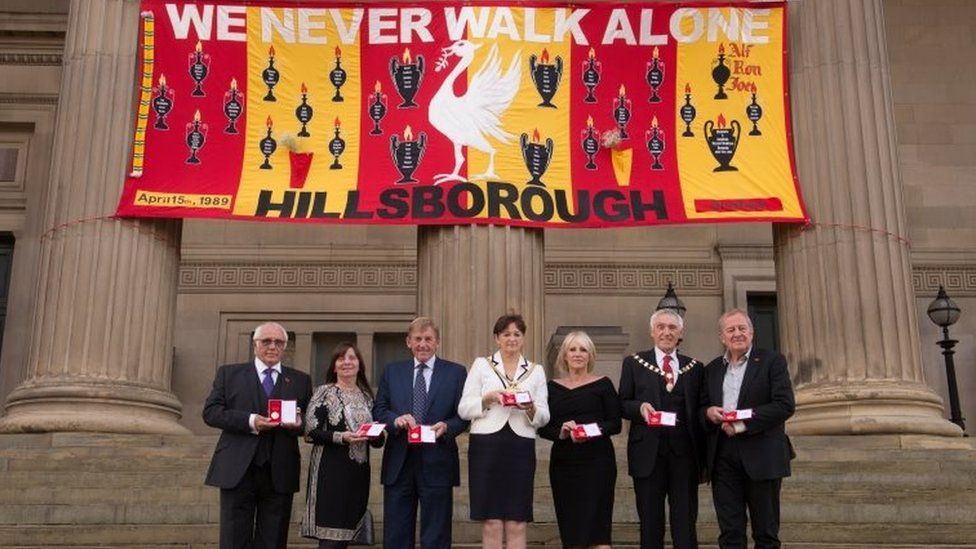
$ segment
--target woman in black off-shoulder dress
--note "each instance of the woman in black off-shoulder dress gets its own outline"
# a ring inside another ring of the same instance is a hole
[[[551,485],[561,540],[564,547],[609,547],[611,543],[611,531],[616,473],[616,457],[610,437],[621,432],[621,412],[616,390],[608,378],[595,376],[590,373],[595,363],[595,351],[592,341],[585,332],[574,332],[565,337],[554,367],[564,375],[548,384],[551,419],[547,426],[539,430],[540,436],[553,441],[549,468]],[[582,439],[574,436],[573,431],[576,426],[595,423],[601,432],[599,436]]]

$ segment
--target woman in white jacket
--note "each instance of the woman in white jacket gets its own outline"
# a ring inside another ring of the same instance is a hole
[[[536,430],[549,421],[545,372],[542,366],[528,361],[521,355],[526,327],[521,315],[510,314],[499,317],[493,331],[498,349],[491,357],[477,357],[469,371],[459,406],[459,416],[472,422],[469,446],[469,483],[471,520],[482,521],[482,542],[484,548],[501,548],[505,542],[510,549],[524,548],[526,543],[526,523],[532,521],[533,486],[536,462],[535,455]]]

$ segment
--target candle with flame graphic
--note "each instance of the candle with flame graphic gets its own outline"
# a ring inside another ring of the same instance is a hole
[[[343,167],[339,162],[339,158],[344,151],[346,146],[345,141],[341,138],[340,133],[341,123],[339,118],[337,117],[334,122],[334,137],[329,142],[329,150],[334,158],[334,162],[330,165],[329,169],[334,170],[342,169]]]
[[[243,104],[238,98],[239,95],[236,78],[232,78],[230,84],[230,88],[224,95],[224,115],[228,118],[229,124],[223,131],[228,134],[238,134],[235,124],[237,119],[241,116],[243,109]]]
[[[302,125],[300,130],[297,135],[300,137],[309,137],[310,134],[307,130],[307,125],[314,115],[314,110],[308,103],[308,90],[304,81],[301,84],[301,104],[295,109],[295,116]]]
[[[554,143],[551,138],[547,138],[544,146],[540,142],[540,134],[537,128],[533,131],[531,143],[528,134],[524,133],[521,134],[520,142],[524,163],[529,172],[532,177],[526,184],[532,185],[545,186],[541,178],[547,170],[553,155]]]
[[[538,59],[534,53],[529,58],[530,74],[533,83],[542,100],[538,107],[557,108],[551,101],[558,89],[563,71],[563,60],[559,55],[555,56],[554,63],[550,65],[548,50],[544,48],[541,55]]]
[[[332,99],[333,102],[343,102],[344,100],[341,94],[341,88],[347,80],[347,74],[341,65],[341,50],[339,46],[336,46],[335,51],[335,67],[330,71],[329,76],[330,81],[335,88],[335,94]]]
[[[268,55],[268,65],[262,72],[262,82],[268,87],[268,91],[263,100],[270,102],[276,102],[277,100],[273,93],[274,88],[280,80],[280,73],[275,67],[275,50],[273,46],[269,46]]]
[[[751,103],[746,108],[746,112],[747,118],[752,122],[753,127],[748,135],[753,136],[760,136],[763,134],[758,127],[758,121],[762,118],[763,112],[761,105],[758,104],[757,99],[757,87],[754,82],[751,86]]]
[[[200,97],[206,96],[202,87],[202,83],[209,73],[210,58],[209,54],[203,54],[202,42],[198,40],[194,52],[189,54],[189,74],[196,84],[191,96]]]
[[[273,121],[271,116],[269,115],[266,120],[266,124],[267,132],[265,137],[260,140],[259,145],[259,149],[264,158],[264,162],[260,165],[260,169],[271,170],[272,166],[270,163],[270,156],[277,150],[277,141],[272,137],[273,127]]]
[[[660,157],[665,148],[664,133],[659,127],[658,119],[656,115],[652,119],[652,125],[650,129],[645,132],[646,144],[647,148],[654,160],[651,169],[655,171],[660,171],[664,169],[663,165],[660,162]]]
[[[631,117],[631,102],[626,96],[626,88],[622,83],[619,88],[618,96],[616,100],[616,106],[613,111],[613,115],[620,133],[620,138],[625,139],[630,138],[626,131],[626,127]]]
[[[373,97],[368,110],[368,114],[374,125],[369,135],[381,135],[383,132],[379,125],[387,111],[387,95],[382,93],[381,81],[377,80],[374,87]]]
[[[584,100],[585,103],[596,103],[597,100],[594,94],[595,89],[599,83],[602,72],[602,63],[595,59],[595,49],[589,48],[588,59],[582,62],[582,78],[584,86],[587,90],[587,95]]]
[[[401,177],[395,184],[407,184],[418,182],[412,176],[418,167],[426,150],[427,138],[424,132],[419,133],[418,139],[414,140],[411,127],[407,125],[403,133],[403,138],[401,142],[396,134],[392,135],[390,139],[390,151],[393,162]]]
[[[696,109],[692,103],[691,104],[692,91],[690,84],[686,83],[685,90],[685,103],[680,109],[679,113],[681,118],[686,123],[686,128],[681,137],[694,137],[694,134],[691,129],[691,123],[696,119]]]
[[[659,59],[659,49],[656,45],[653,50],[652,61],[647,63],[647,68],[646,79],[652,90],[652,94],[648,100],[652,103],[660,103],[661,99],[658,94],[658,90],[662,84],[664,79],[664,62]]]
[[[175,94],[173,90],[167,86],[167,81],[164,74],[160,74],[158,81],[158,86],[152,90],[157,94],[152,101],[152,108],[157,117],[153,127],[156,129],[165,131],[170,128],[166,123],[166,116],[172,110]]]
[[[198,108],[194,115],[193,122],[186,125],[186,143],[191,152],[190,156],[185,162],[194,165],[202,163],[197,154],[204,145],[209,127],[201,122],[201,114]]]
[[[588,161],[584,168],[591,170],[596,170],[597,166],[593,159],[599,150],[600,143],[598,138],[599,132],[594,126],[592,116],[587,116],[587,128],[581,131],[581,145],[583,150],[587,157]]]
[[[736,120],[731,120],[730,127],[726,127],[726,120],[720,112],[716,123],[708,119],[704,125],[705,139],[711,153],[719,165],[713,172],[737,171],[737,167],[731,166],[732,159],[736,152],[741,134],[741,124]]]
[[[725,63],[725,51],[723,43],[719,43],[717,64],[712,70],[712,77],[718,87],[718,91],[713,99],[724,100],[728,97],[724,90],[724,86],[731,76],[731,71]]]
[[[417,93],[421,84],[425,70],[425,63],[422,55],[417,55],[414,63],[409,48],[405,48],[402,57],[402,63],[395,56],[390,58],[389,71],[398,93],[401,97],[402,101],[397,108],[413,108],[418,106],[413,100]]]

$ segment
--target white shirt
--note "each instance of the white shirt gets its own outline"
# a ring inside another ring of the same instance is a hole
[[[738,406],[738,402],[742,384],[748,365],[748,361],[751,351],[751,347],[741,358],[739,362],[732,364],[728,351],[723,357],[723,361],[727,367],[725,375],[723,379],[723,399],[722,397],[723,411],[736,410]],[[738,434],[746,430],[745,425],[743,421],[737,421],[732,424]]]
[[[487,408],[483,408],[483,396],[492,391],[509,389],[502,380],[505,376],[500,353],[496,353],[490,357],[480,357],[476,359],[469,370],[458,409],[461,418],[472,421],[470,433],[475,434],[489,434],[499,431],[507,423],[517,435],[527,438],[536,438],[536,430],[548,423],[550,416],[548,405],[548,394],[544,369],[541,365],[533,364],[520,355],[514,377],[520,391],[529,391],[536,409],[531,422],[526,412],[515,407],[507,407],[497,403],[490,404]]]
[[[258,358],[255,358],[254,363],[259,382],[259,384],[263,384],[265,370],[269,367]],[[270,367],[272,368],[271,376],[273,381],[276,382],[281,373],[281,366],[280,362]],[[252,434],[258,434],[255,425],[255,419],[258,414],[252,413],[249,417],[249,426]]]
[[[674,350],[669,354],[664,353],[662,350],[655,346],[655,353],[656,363],[663,373],[664,357],[669,355],[671,358],[671,366],[673,374],[673,384],[677,385],[680,366],[677,355],[676,350]]]
[[[429,393],[433,370],[436,360],[436,356],[433,356],[425,363],[427,367],[423,369],[423,373],[426,384],[425,386],[428,393]],[[414,377],[413,375],[414,386],[416,386],[416,376],[418,371],[417,369],[421,362],[414,356]]]

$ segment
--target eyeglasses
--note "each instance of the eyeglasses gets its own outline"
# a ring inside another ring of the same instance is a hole
[[[276,339],[267,338],[256,340],[258,344],[264,347],[270,347],[274,346],[276,347],[283,348],[287,345],[287,341],[280,339]]]

